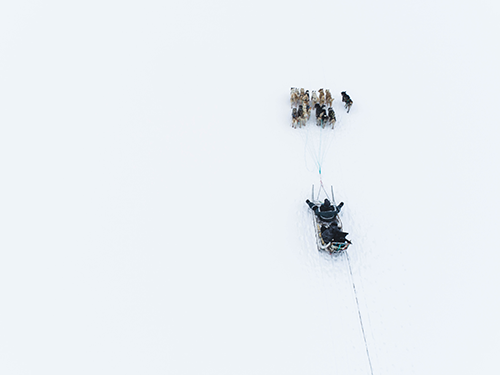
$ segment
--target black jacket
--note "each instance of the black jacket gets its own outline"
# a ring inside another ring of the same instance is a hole
[[[321,234],[322,238],[325,243],[334,242],[346,242],[346,236],[349,234],[338,229],[335,225],[329,225],[331,226],[327,228],[323,225],[321,229]]]
[[[344,203],[342,201],[338,206],[332,205],[332,209],[327,211],[321,211],[319,207],[313,203],[308,200],[305,201],[308,205],[314,212],[319,219],[326,222],[330,222],[334,221],[337,215],[342,207]]]
[[[325,199],[323,204],[320,207],[320,211],[331,211],[335,210],[335,207],[331,205],[330,201],[327,199]]]

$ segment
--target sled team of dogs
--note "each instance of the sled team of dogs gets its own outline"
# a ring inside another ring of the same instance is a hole
[[[292,109],[292,127],[295,128],[305,126],[311,115],[312,108],[315,108],[316,124],[323,127],[328,126],[334,127],[336,120],[335,113],[332,107],[333,101],[334,100],[329,89],[320,88],[317,92],[313,90],[310,96],[308,89],[291,87],[290,95],[290,101]],[[343,102],[348,113],[353,103],[349,96],[345,91],[341,93]]]

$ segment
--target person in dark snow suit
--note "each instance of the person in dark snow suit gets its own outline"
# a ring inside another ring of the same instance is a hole
[[[322,225],[321,230],[321,236],[323,240],[325,243],[334,242],[340,242],[342,243],[347,242],[351,242],[345,238],[349,234],[347,233],[342,231],[335,225],[329,225],[331,226],[327,227],[324,225]]]
[[[330,222],[334,221],[337,215],[340,211],[344,204],[342,201],[338,206],[331,205],[328,199],[325,199],[324,203],[319,207],[307,199],[306,202],[308,205],[314,212],[319,219],[326,222]]]
[[[320,207],[320,211],[324,212],[325,211],[332,211],[336,209],[331,205],[331,202],[327,199],[325,199],[323,204]]]

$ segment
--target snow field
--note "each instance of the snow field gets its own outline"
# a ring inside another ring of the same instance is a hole
[[[110,1],[65,5],[52,1],[41,4],[7,2],[1,6],[0,141],[1,194],[0,317],[0,372],[8,374],[140,374],[345,374],[366,374],[368,368],[346,261],[317,253],[306,201],[318,172],[306,161],[303,138],[290,127],[289,86],[331,89],[337,104],[344,89],[355,101],[350,114],[339,118],[322,173],[325,186],[334,185],[337,200],[344,200],[343,224],[355,244],[348,250],[375,374],[498,373],[498,285],[496,231],[498,200],[498,58],[494,50],[498,13],[488,2],[421,2],[413,4],[357,1],[308,4],[201,2],[169,4],[154,1],[120,4]]]

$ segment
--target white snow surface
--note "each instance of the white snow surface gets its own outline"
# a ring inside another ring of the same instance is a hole
[[[24,0],[0,4],[0,187],[0,374],[370,374],[353,289],[355,283],[374,374],[499,374],[500,333],[498,216],[499,116],[499,8],[492,1],[338,1],[324,2],[144,1],[39,2]],[[317,253],[311,218],[305,202],[320,176],[311,161],[304,133],[290,127],[289,87],[330,88],[336,100],[338,120],[321,171],[325,186],[334,185],[337,201],[345,201],[341,218],[353,244],[349,249],[353,279],[344,258]],[[355,101],[350,114],[340,109],[340,92],[346,90]]]

